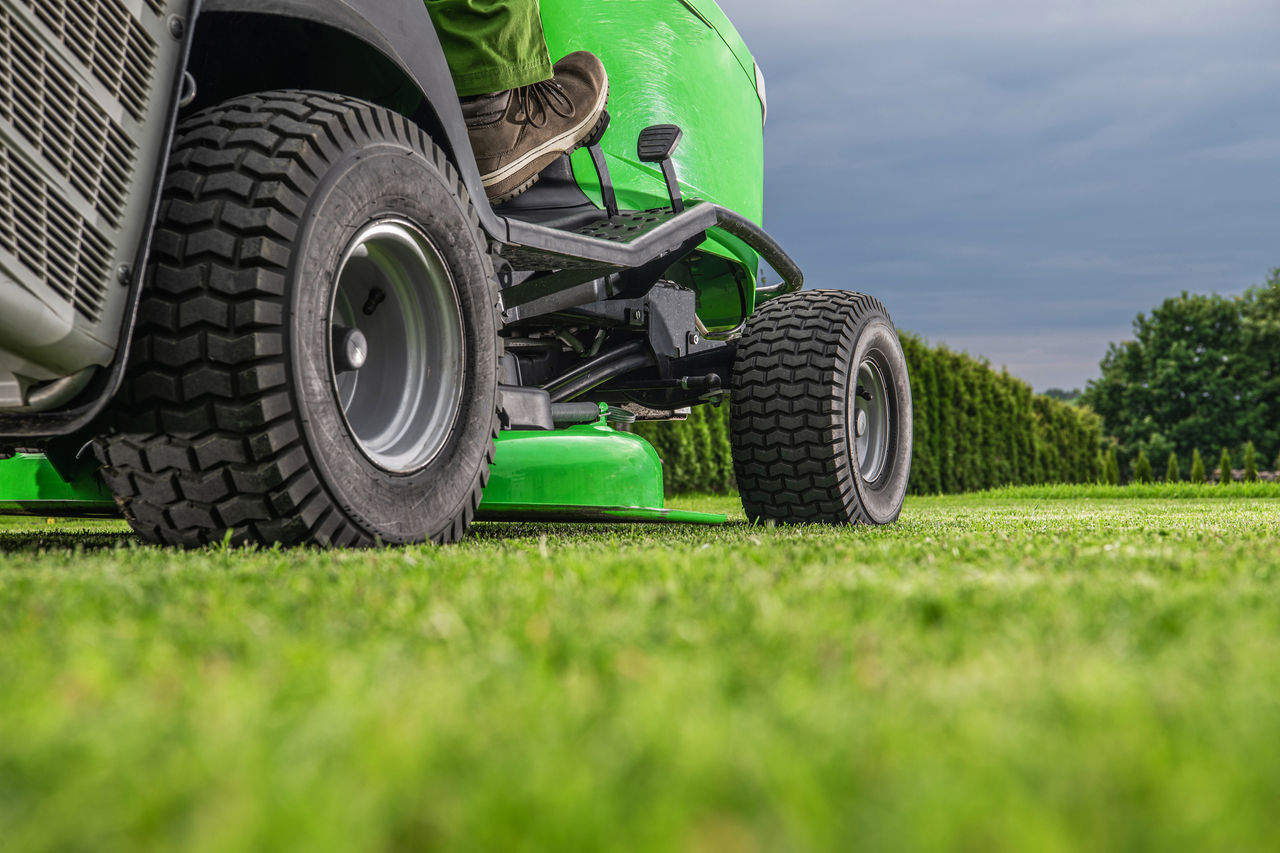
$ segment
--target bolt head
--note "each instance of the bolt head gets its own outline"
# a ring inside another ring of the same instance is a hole
[[[367,339],[358,329],[352,329],[346,337],[345,344],[345,351],[346,361],[352,368],[357,370],[364,366],[367,361],[369,350]]]
[[[369,346],[366,336],[357,328],[335,327],[333,333],[333,355],[335,372],[342,373],[358,370],[364,366],[367,361],[369,353]]]

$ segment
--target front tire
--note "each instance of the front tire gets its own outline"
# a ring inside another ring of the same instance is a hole
[[[104,477],[136,532],[151,542],[197,547],[230,536],[233,542],[365,546],[373,543],[456,542],[473,519],[493,456],[497,429],[498,341],[494,274],[474,209],[457,175],[438,147],[403,117],[364,102],[324,93],[276,92],[235,99],[189,119],[179,130],[169,170],[126,382],[112,413],[113,430],[97,443]]]
[[[887,524],[898,518],[908,485],[912,448],[912,403],[905,358],[890,317],[879,301],[867,295],[837,290],[813,290],[777,297],[764,305],[752,316],[739,345],[733,373],[731,440],[736,475],[745,513],[751,521]]]

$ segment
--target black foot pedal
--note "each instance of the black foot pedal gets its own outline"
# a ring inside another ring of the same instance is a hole
[[[671,158],[683,135],[681,128],[673,124],[653,125],[640,132],[638,143],[638,155],[641,162],[660,163],[666,182],[673,211],[678,214],[685,209],[673,162]]]
[[[608,112],[604,111],[600,120],[584,144],[588,149],[591,159],[599,180],[602,199],[606,212],[609,218],[617,217],[619,210],[616,194],[600,143],[610,123],[610,117]]]

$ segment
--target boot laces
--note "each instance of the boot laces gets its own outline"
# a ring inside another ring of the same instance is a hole
[[[517,108],[514,118],[539,128],[545,126],[552,112],[563,118],[572,118],[576,111],[572,101],[561,85],[553,79],[535,83],[513,90]]]

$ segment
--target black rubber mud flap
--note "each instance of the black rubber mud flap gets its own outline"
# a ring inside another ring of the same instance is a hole
[[[221,541],[229,530],[232,542],[362,546],[460,539],[474,516],[493,456],[498,420],[497,294],[492,266],[474,209],[456,171],[427,136],[403,117],[370,104],[330,94],[286,91],[237,98],[193,117],[178,129],[125,389],[113,406],[111,432],[96,442],[104,477],[135,530],[147,541],[190,547]],[[365,227],[389,218],[410,224],[435,250],[452,280],[462,332],[456,415],[444,430],[440,450],[420,465],[402,470],[380,466],[348,427],[330,370],[335,286],[345,250]]]
[[[731,437],[736,475],[746,516],[753,521],[886,524],[897,519],[907,490],[912,452],[912,403],[905,359],[890,317],[878,300],[866,295],[840,290],[811,290],[778,297],[762,306],[751,319],[738,346],[733,375]]]

